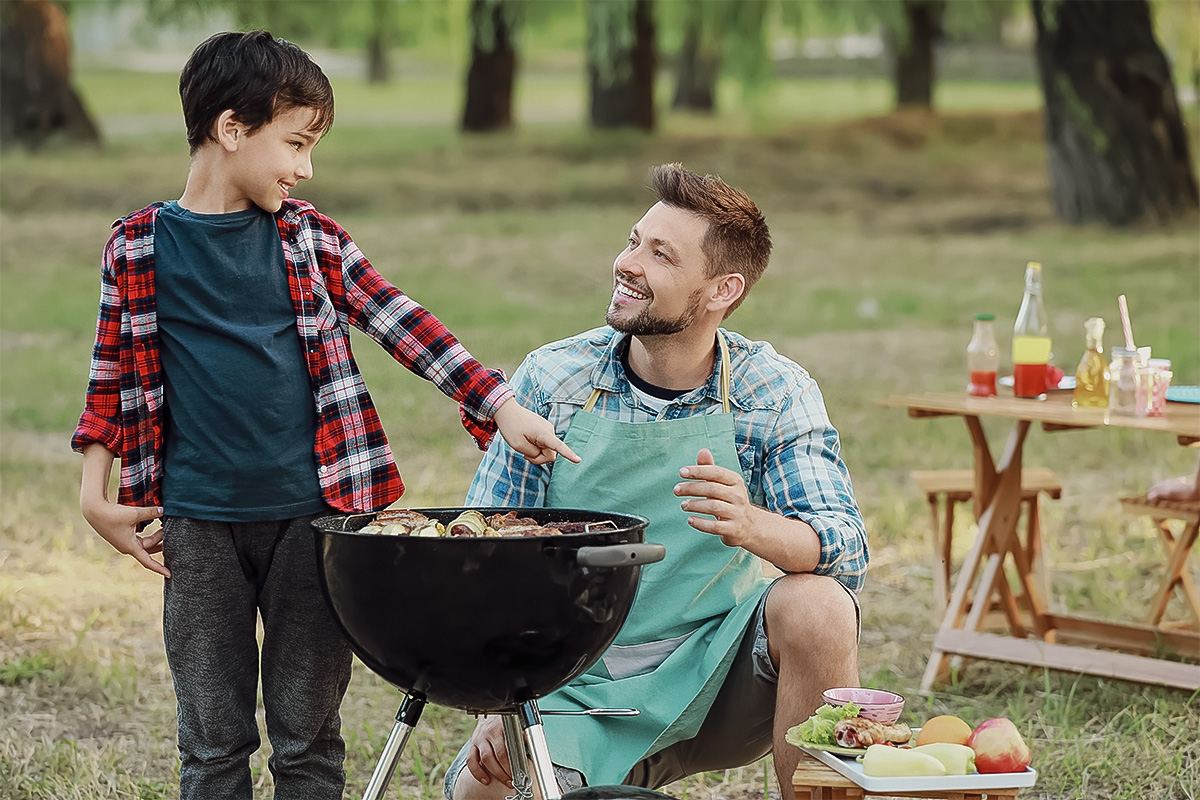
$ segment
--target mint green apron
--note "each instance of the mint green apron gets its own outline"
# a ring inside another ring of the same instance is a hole
[[[599,389],[572,421],[564,441],[583,459],[581,465],[556,459],[547,492],[547,507],[589,508],[641,514],[650,520],[645,540],[666,545],[666,560],[643,568],[633,610],[605,657],[575,681],[538,702],[546,710],[633,706],[642,712],[636,717],[545,716],[543,720],[552,761],[581,771],[590,785],[618,784],[643,757],[696,734],[722,684],[759,601],[768,586],[758,557],[741,548],[725,546],[719,537],[690,528],[673,488],[680,481],[679,468],[694,463],[700,448],[711,449],[716,464],[741,473],[735,443],[733,414],[729,413],[729,354],[723,337],[719,335],[723,413],[644,423],[607,420],[592,412]]]

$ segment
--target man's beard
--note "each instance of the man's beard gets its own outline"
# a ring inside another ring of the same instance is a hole
[[[653,313],[649,307],[643,309],[630,319],[624,319],[614,312],[614,307],[611,303],[604,319],[608,325],[619,332],[637,336],[659,336],[676,334],[685,330],[694,323],[699,315],[703,290],[697,289],[689,296],[687,307],[684,312],[674,318],[663,318]]]

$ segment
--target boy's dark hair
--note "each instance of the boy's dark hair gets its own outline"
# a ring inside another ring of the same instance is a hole
[[[195,48],[181,72],[179,87],[190,150],[193,155],[207,141],[213,140],[213,126],[223,112],[232,108],[237,119],[253,132],[267,124],[280,112],[299,107],[314,109],[315,115],[310,129],[324,134],[332,127],[334,115],[333,89],[319,66],[300,48],[261,29],[245,33],[226,32],[213,35]]]
[[[726,317],[741,304],[748,292],[767,267],[772,247],[769,231],[764,216],[746,194],[728,185],[717,176],[707,175],[701,176],[686,169],[679,162],[655,166],[652,171],[653,189],[663,204],[693,213],[708,222],[708,228],[700,245],[706,259],[706,274],[709,278],[733,272],[743,275],[746,287],[742,295],[726,312]]]

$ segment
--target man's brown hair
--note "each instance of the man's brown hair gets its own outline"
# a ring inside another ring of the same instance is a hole
[[[713,277],[733,272],[743,275],[746,287],[742,295],[726,312],[726,317],[737,308],[768,265],[772,245],[765,218],[746,194],[730,186],[716,176],[708,174],[701,176],[686,169],[679,163],[658,165],[652,169],[652,184],[660,202],[695,214],[708,222],[708,227],[700,245],[706,259],[706,276]]]

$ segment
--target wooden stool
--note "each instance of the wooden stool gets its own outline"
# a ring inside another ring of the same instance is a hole
[[[860,800],[866,797],[933,798],[940,800],[996,800],[1003,798],[1015,798],[1019,792],[1018,788],[981,790],[904,793],[890,792],[884,793],[868,792],[846,777],[806,753],[802,753],[801,758],[793,777],[793,787],[798,800]]]
[[[939,470],[935,471],[913,471],[910,475],[929,503],[932,524],[931,529],[934,554],[933,570],[936,611],[939,619],[943,616],[948,605],[952,562],[951,551],[955,510],[957,503],[972,502],[974,493],[974,473],[970,470]],[[1044,493],[1055,500],[1061,497],[1062,489],[1054,472],[1047,468],[1027,468],[1022,470],[1022,503],[1026,510],[1026,534],[1025,549],[1045,597],[1049,597],[1047,581],[1041,566],[1041,548],[1039,494]]]
[[[1148,623],[1153,626],[1159,626],[1176,588],[1180,591],[1186,609],[1192,621],[1191,627],[1200,628],[1200,601],[1195,584],[1187,568],[1187,559],[1196,541],[1200,522],[1200,500],[1153,500],[1143,496],[1120,498],[1126,511],[1146,515],[1151,518],[1162,542],[1168,559],[1167,573],[1152,602]],[[1177,535],[1171,528],[1168,521],[1181,521],[1182,525]]]

